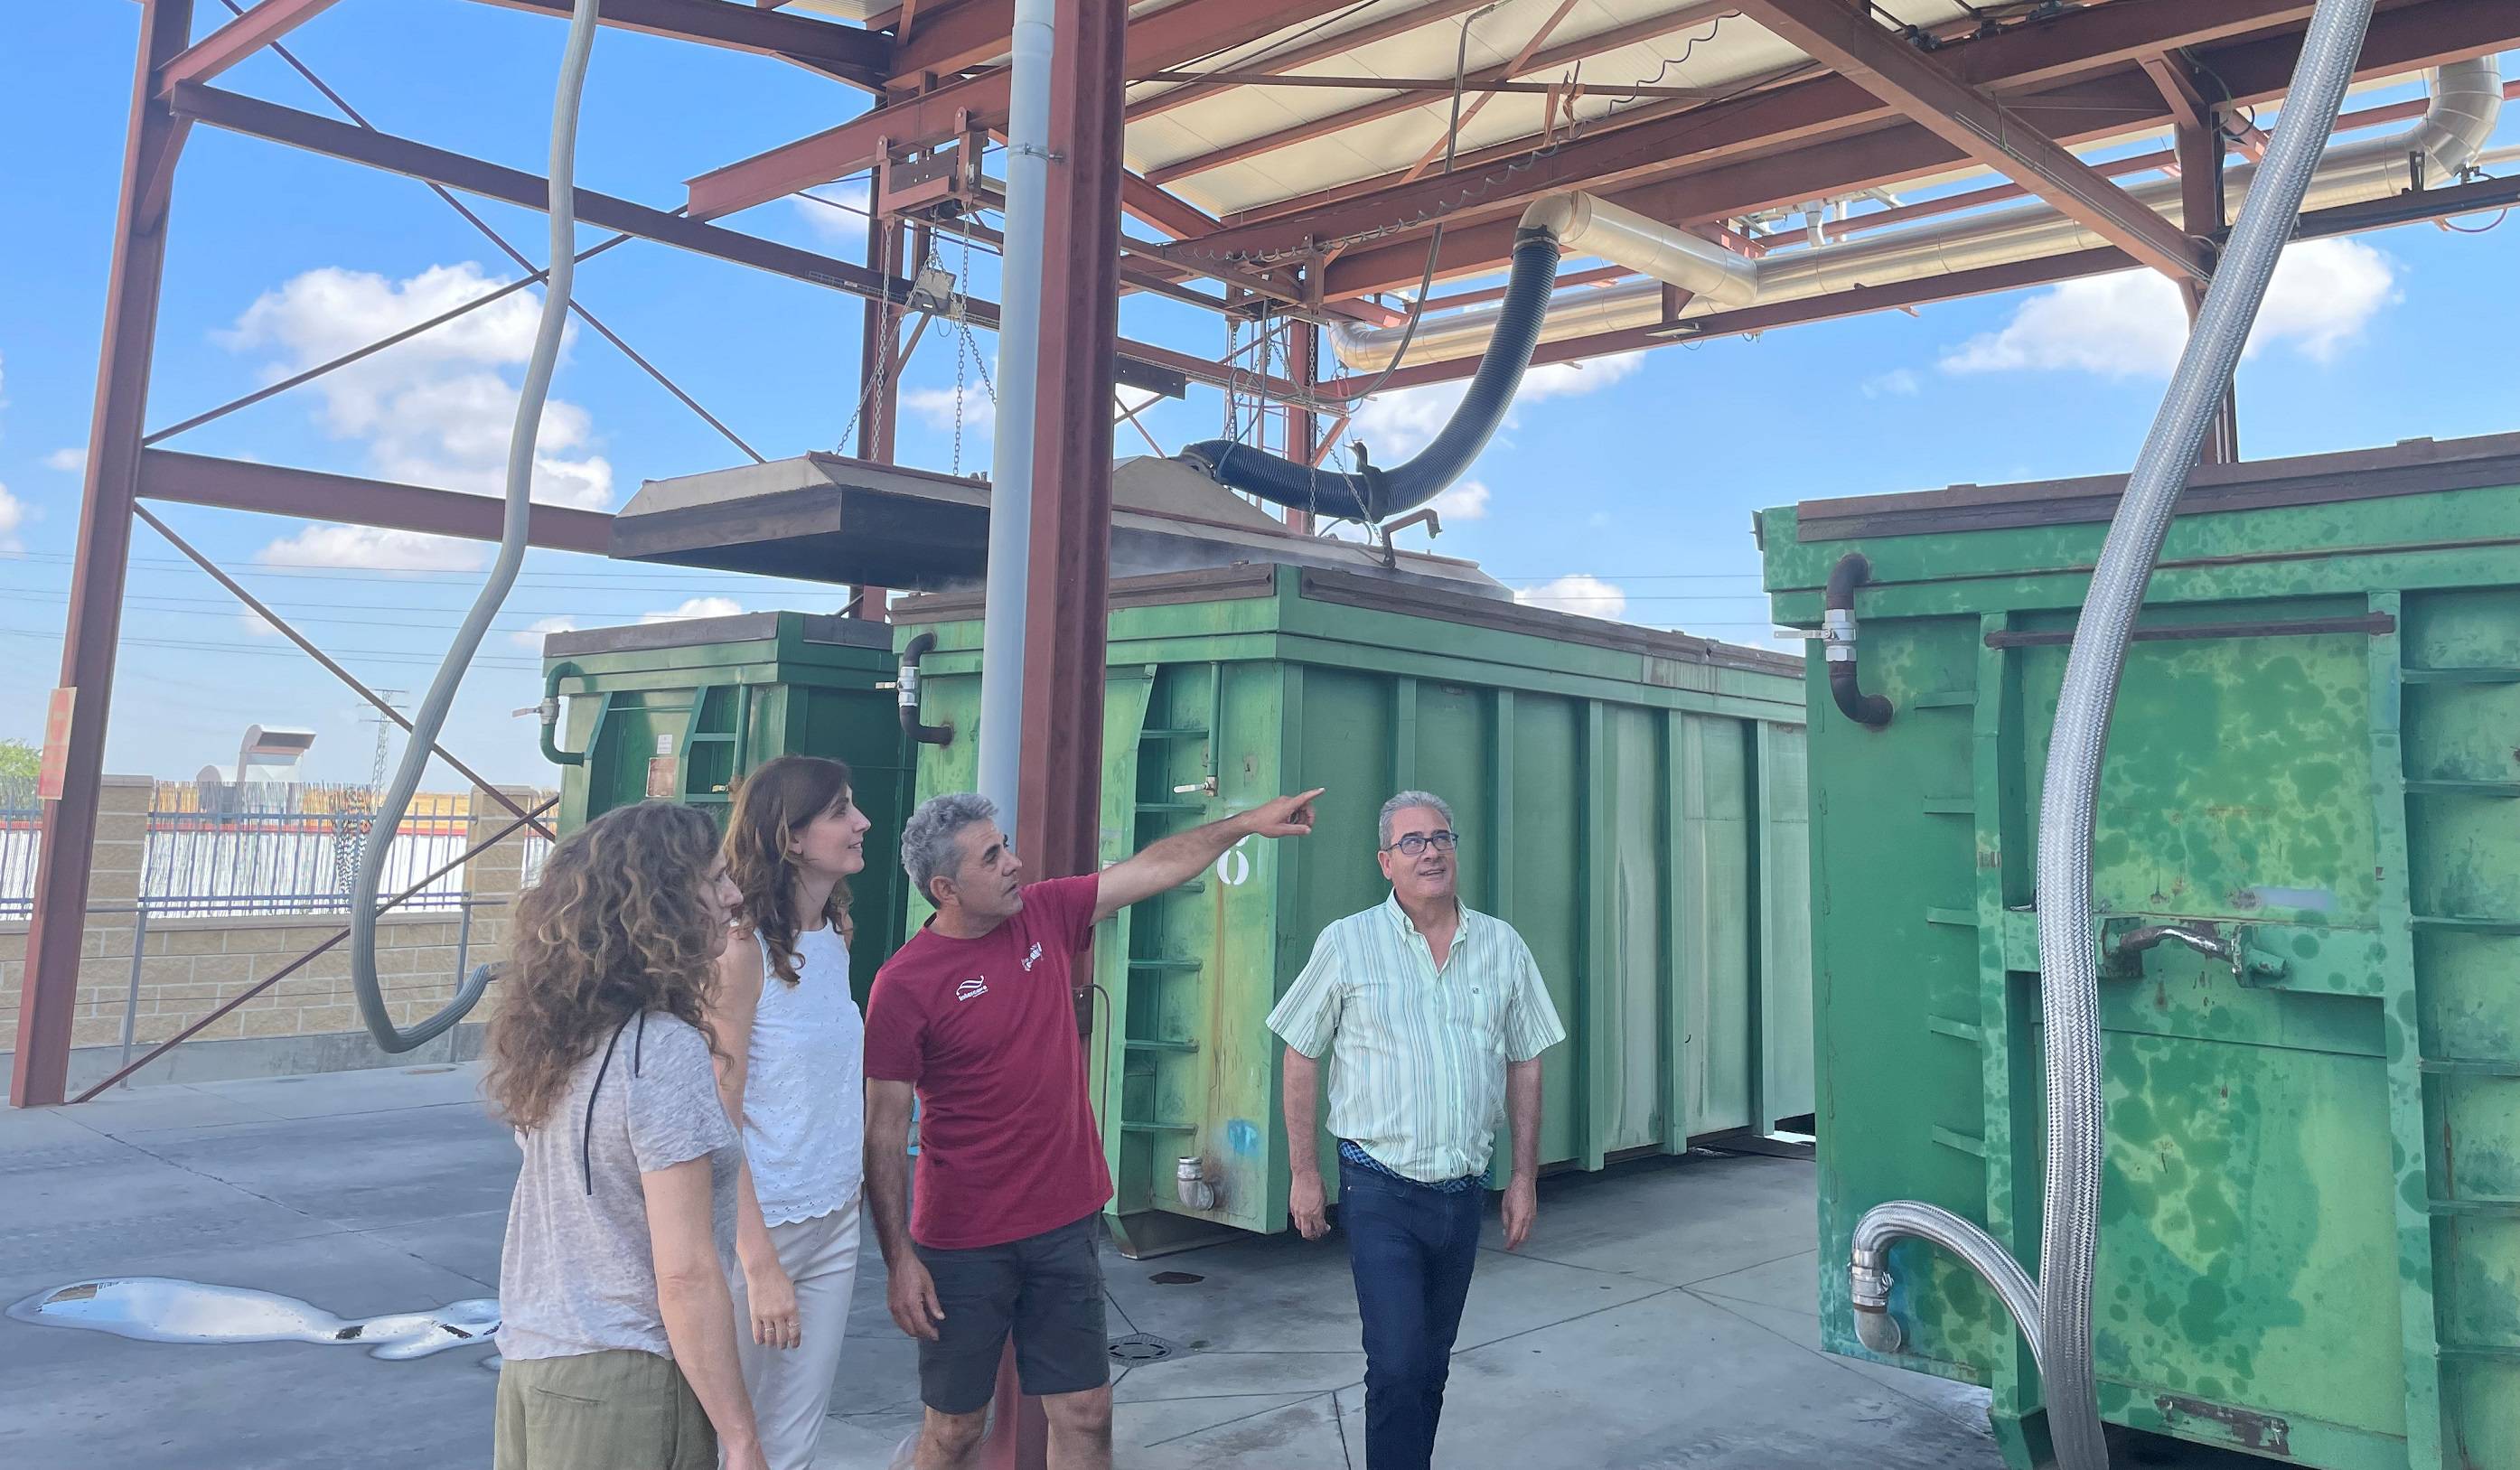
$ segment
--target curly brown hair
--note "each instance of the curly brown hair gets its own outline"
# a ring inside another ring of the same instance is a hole
[[[709,1035],[704,1019],[727,931],[707,893],[718,855],[716,827],[705,815],[689,807],[653,801],[608,812],[555,844],[537,879],[518,900],[499,988],[500,1005],[487,1027],[485,1092],[499,1118],[522,1130],[541,1126],[566,1094],[574,1069],[627,1019],[646,1011],[666,1011]]]
[[[724,841],[729,873],[743,896],[739,923],[743,931],[764,941],[776,975],[791,987],[800,981],[795,944],[807,916],[795,913],[792,878],[796,868],[788,852],[795,833],[820,817],[836,811],[852,793],[851,768],[839,760],[808,756],[783,756],[767,762],[741,780]],[[848,884],[843,880],[834,885],[821,916],[847,942],[854,938]]]

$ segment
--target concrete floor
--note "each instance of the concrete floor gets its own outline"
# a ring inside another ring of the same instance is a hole
[[[1462,1470],[1611,1466],[1748,1470],[1853,1463],[1878,1470],[2000,1470],[1974,1390],[1818,1354],[1811,1165],[1780,1159],[1694,1157],[1546,1181],[1535,1238],[1516,1255],[1483,1253],[1457,1353],[1438,1463]],[[515,1145],[478,1108],[469,1066],[138,1089],[79,1108],[0,1114],[0,1305],[90,1275],[158,1275],[281,1292],[345,1317],[417,1311],[493,1293]],[[120,1468],[474,1467],[488,1464],[493,1379],[473,1348],[409,1361],[377,1361],[352,1345],[158,1345],[0,1319],[0,1464]],[[1256,1238],[1141,1264],[1108,1257],[1113,1331],[1154,1334],[1188,1351],[1119,1375],[1117,1423],[1122,1466],[1362,1467],[1362,1353],[1343,1247]],[[915,1351],[884,1314],[880,1265],[870,1238],[823,1464],[876,1470],[916,1421]],[[1200,1278],[1159,1285],[1159,1271]]]

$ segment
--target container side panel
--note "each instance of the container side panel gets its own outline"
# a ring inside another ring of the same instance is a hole
[[[1759,867],[1764,928],[1759,969],[1766,1118],[1757,1121],[1762,1128],[1814,1112],[1813,1009],[1810,917],[1810,841],[1806,738],[1803,727],[1771,723],[1766,726],[1769,756],[1761,771],[1765,846]]]
[[[1754,768],[1744,723],[1724,717],[1691,715],[1687,720],[1698,797],[1688,827],[1692,859],[1705,894],[1695,932],[1685,940],[1695,956],[1690,971],[1694,994],[1685,998],[1684,1082],[1692,1100],[1690,1134],[1697,1136],[1750,1126],[1749,1112],[1752,949],[1758,928],[1750,860],[1752,798],[1746,786]]]
[[[2101,982],[2109,1148],[2099,1250],[2095,1348],[2102,1375],[2156,1393],[2392,1437],[2406,1434],[2388,1081],[2376,980],[2357,995],[2297,993],[2235,979],[2227,963],[2164,945]],[[2105,925],[2160,919],[2198,924],[2282,957],[2300,980],[2334,963],[2376,970],[2381,901],[2370,779],[2369,635],[2358,632],[2273,638],[2240,633],[2134,644],[2114,715],[2096,820],[2093,889]],[[2026,791],[2036,792],[2067,649],[2048,646],[2020,650],[2031,739],[2024,742]],[[2187,627],[2359,615],[2362,604],[2304,600],[2166,608],[2149,621]]]
[[[1586,1037],[1580,1032],[1586,918],[1580,862],[1584,803],[1581,783],[1586,721],[1584,701],[1542,695],[1516,695],[1511,711],[1511,778],[1512,883],[1503,913],[1528,944],[1571,1038],[1545,1057],[1541,1162],[1554,1165],[1583,1157]]]
[[[1617,1029],[1594,1054],[1613,1067],[1613,1076],[1596,1080],[1594,1094],[1608,1105],[1599,1125],[1601,1150],[1609,1153],[1659,1145],[1662,1136],[1663,1066],[1666,987],[1661,972],[1664,869],[1671,857],[1661,841],[1660,798],[1667,789],[1656,712],[1623,705],[1606,711],[1605,769],[1598,778],[1608,782],[1608,872],[1594,875],[1598,902],[1607,902],[1612,952],[1596,959],[1590,981],[1600,1000],[1591,1019]]]
[[[2520,1463],[2520,901],[2512,875],[2520,865],[2520,591],[2495,588],[2408,596],[2403,601],[2404,728],[2411,907],[2417,926],[2413,950],[2427,1118],[2424,1207],[2430,1212],[2446,1458],[2460,1466]]]
[[[1845,1309],[1847,1245],[1855,1223],[1871,1206],[1894,1199],[1922,1199],[1983,1224],[1987,1211],[1984,1046],[2008,1046],[2006,1037],[1984,1037],[1971,720],[1978,698],[1980,620],[1971,618],[1865,621],[1863,685],[1891,698],[1898,713],[1885,729],[1863,729],[1836,713],[1819,662],[1809,667],[1814,1000],[1822,1071],[1817,1091],[1822,1327],[1831,1350],[1861,1357]],[[1982,1381],[2015,1337],[2009,1318],[1970,1270],[1931,1247],[1908,1241],[1892,1249],[1893,1308],[1909,1330],[1905,1364]]]

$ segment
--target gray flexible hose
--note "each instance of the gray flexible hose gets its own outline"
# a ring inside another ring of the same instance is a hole
[[[2270,148],[2243,204],[2104,542],[2069,653],[2046,766],[2036,869],[2048,1125],[2041,1267],[2044,1398],[2061,1470],[2107,1470],[2092,1346],[2092,1298],[2105,1146],[2097,981],[2098,940],[2092,891],[2094,810],[2108,726],[2129,644],[2152,570],[2203,439],[2236,367],[2353,74],[2375,0],[2318,0]]]
[[[580,105],[602,0],[575,0],[554,105],[549,180],[550,267],[536,334],[528,360],[510,442],[501,542],[491,572],[463,622],[414,719],[400,763],[376,819],[382,838],[363,848],[350,903],[350,969],[363,1022],[379,1047],[391,1054],[411,1050],[453,1027],[478,1002],[492,975],[488,966],[476,968],[443,1009],[408,1030],[397,1027],[383,998],[377,963],[377,907],[386,859],[468,667],[518,575],[526,548],[531,488],[540,424],[565,326],[576,256],[573,176]]]
[[[2109,720],[2134,626],[2161,546],[2212,418],[2232,377],[2350,82],[2375,0],[2318,0],[2272,141],[2252,184],[2104,542],[2068,658],[2046,769],[2036,871],[2047,1118],[2042,1251],[2037,1285],[2031,1289],[2007,1251],[1978,1227],[1937,1207],[1903,1200],[1877,1206],[1858,1224],[1852,1268],[1860,1339],[1878,1352],[1898,1351],[1899,1331],[1887,1313],[1886,1249],[1893,1238],[1910,1234],[1949,1248],[1990,1281],[2027,1337],[2039,1365],[2050,1437],[2060,1470],[2109,1470],[2092,1349],[2092,1296],[2106,1145],[2097,986],[2098,936],[2091,887],[2095,800]]]

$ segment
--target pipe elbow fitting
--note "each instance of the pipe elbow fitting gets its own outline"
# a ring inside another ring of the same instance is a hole
[[[1859,1305],[1854,1310],[1854,1320],[1859,1343],[1868,1351],[1885,1357],[1898,1355],[1904,1352],[1904,1332],[1897,1320],[1882,1307],[1868,1308]]]
[[[1567,192],[1549,196],[1536,200],[1526,208],[1517,225],[1517,232],[1542,231],[1561,242],[1578,233],[1590,213],[1591,196],[1578,192]]]
[[[1869,579],[1868,559],[1862,553],[1848,553],[1831,569],[1825,590],[1822,638],[1829,689],[1836,706],[1847,719],[1869,729],[1880,729],[1890,722],[1895,708],[1885,696],[1861,690],[1858,651],[1860,629],[1854,610],[1855,590]]]
[[[941,745],[951,744],[955,731],[951,725],[931,726],[922,723],[920,714],[921,683],[920,659],[937,643],[933,632],[922,632],[914,637],[899,654],[897,681],[900,725],[904,737],[915,743]]]
[[[1871,1247],[1859,1243],[1853,1251],[1850,1269],[1851,1300],[1858,1339],[1868,1351],[1886,1356],[1900,1353],[1904,1346],[1904,1331],[1888,1310],[1889,1296],[1893,1281],[1886,1265],[1886,1244]]]

